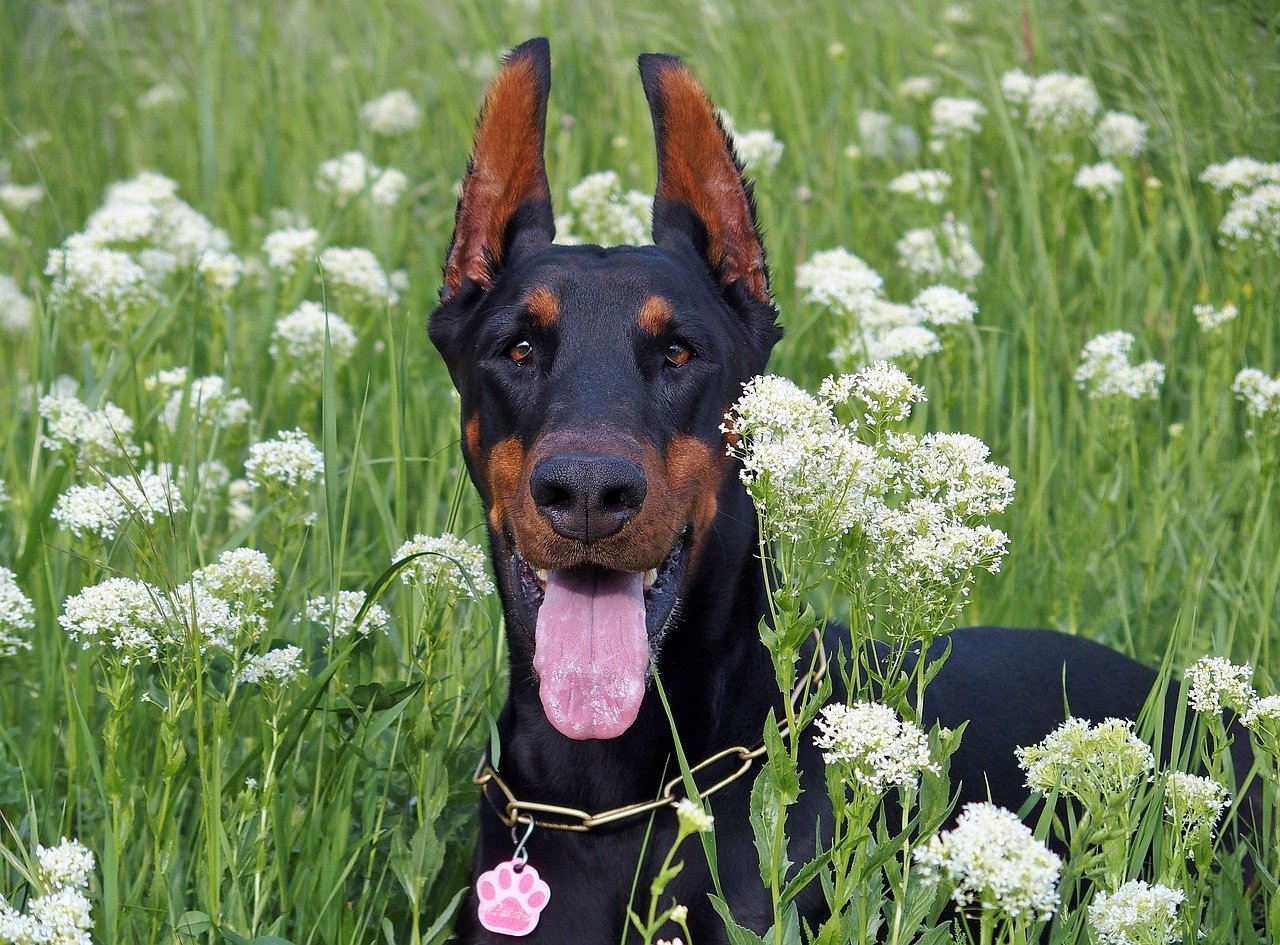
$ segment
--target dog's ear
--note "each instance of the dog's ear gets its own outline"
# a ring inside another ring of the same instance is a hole
[[[744,179],[729,137],[718,118],[704,88],[677,57],[661,54],[646,54],[639,57],[639,69],[652,116],[657,148],[658,177],[653,210],[653,236],[655,244],[673,249],[685,244],[701,255],[727,294],[736,282],[755,302],[772,306],[762,242],[757,226],[750,182]]]
[[[550,53],[547,39],[535,37],[512,49],[489,87],[476,132],[473,150],[457,210],[455,228],[445,266],[441,299],[446,302],[455,296],[469,280],[487,291],[501,265],[525,250],[550,244],[554,237],[554,220],[544,158],[545,123],[550,84]]]

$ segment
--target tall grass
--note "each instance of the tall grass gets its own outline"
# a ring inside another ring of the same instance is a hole
[[[46,3],[12,0],[0,8],[0,178],[43,185],[45,200],[28,214],[6,213],[17,239],[0,247],[0,267],[37,298],[37,318],[28,333],[0,337],[0,476],[12,498],[0,511],[0,559],[37,607],[32,649],[0,660],[0,810],[27,842],[75,835],[98,854],[97,934],[105,943],[280,937],[296,943],[442,939],[465,876],[477,801],[468,779],[504,692],[500,615],[494,599],[448,607],[392,579],[381,603],[393,613],[389,633],[340,647],[296,618],[308,597],[375,587],[405,539],[449,531],[482,541],[482,515],[459,458],[456,398],[425,334],[489,58],[528,35],[548,34],[556,61],[546,155],[556,196],[593,170],[618,169],[627,187],[652,188],[655,160],[634,54],[659,49],[683,54],[740,127],[770,127],[787,146],[780,165],[756,186],[786,336],[771,368],[810,384],[831,370],[827,354],[842,328],[793,289],[795,267],[815,250],[845,245],[883,272],[895,299],[913,290],[894,264],[894,241],[918,219],[883,184],[916,162],[847,157],[860,108],[882,108],[922,132],[928,116],[893,92],[907,75],[937,75],[944,93],[974,96],[992,107],[976,140],[943,159],[957,181],[951,208],[972,225],[987,267],[977,282],[978,325],[957,351],[923,361],[914,374],[932,393],[915,424],[979,435],[1019,482],[1004,573],[980,584],[965,614],[974,621],[1056,627],[1101,640],[1150,663],[1181,667],[1207,651],[1254,663],[1262,688],[1274,689],[1280,572],[1276,442],[1250,437],[1229,385],[1241,366],[1280,371],[1280,266],[1273,255],[1247,259],[1216,244],[1223,201],[1195,179],[1207,164],[1239,154],[1280,158],[1280,17],[1269,3],[971,2],[968,25],[950,25],[936,3],[746,2],[336,3]],[[184,198],[230,234],[237,253],[256,255],[278,209],[311,219],[328,245],[368,247],[410,282],[398,305],[342,308],[360,337],[345,367],[327,361],[318,390],[291,385],[266,351],[275,320],[327,288],[317,281],[244,288],[214,304],[191,281],[117,338],[47,301],[46,254],[83,225],[109,183],[149,168],[174,178]],[[40,442],[37,393],[70,373],[87,403],[109,398],[135,418],[145,460],[244,462],[244,444],[203,436],[190,421],[165,433],[147,375],[177,365],[228,379],[254,407],[247,442],[300,426],[324,452],[325,486],[308,498],[311,524],[260,501],[247,521],[201,505],[198,476],[179,481],[189,512],[96,544],[60,531],[49,512],[77,471]],[[109,673],[57,623],[67,597],[111,575],[136,574],[168,588],[240,544],[263,549],[279,572],[266,637],[303,646],[309,674],[276,702],[202,666],[167,691],[154,679],[134,682],[113,708]],[[997,77],[1010,67],[1091,75],[1106,104],[1149,121],[1152,143],[1111,203],[1091,202],[1001,107]],[[1116,430],[1071,380],[1083,342],[1099,331],[1127,328],[1169,372],[1162,394]],[[392,212],[336,207],[313,183],[319,162],[353,148],[409,174],[409,196]],[[359,121],[359,104],[394,87],[408,88],[426,111],[422,128],[394,141],[373,138]],[[1190,307],[1204,301],[1235,300],[1242,314],[1224,343],[1198,333]],[[139,98],[160,83],[180,91],[174,102],[144,109]]]

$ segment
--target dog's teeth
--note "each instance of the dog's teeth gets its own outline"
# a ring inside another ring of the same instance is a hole
[[[656,583],[657,577],[657,569],[650,569],[645,572],[643,582],[645,590],[651,587]]]
[[[539,581],[545,582],[548,578],[549,574],[548,570],[544,569],[535,569],[535,575]]]

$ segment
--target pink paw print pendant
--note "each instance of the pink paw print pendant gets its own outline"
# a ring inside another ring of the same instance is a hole
[[[524,937],[536,928],[540,915],[550,900],[550,888],[539,876],[538,871],[517,858],[502,863],[478,877],[476,885],[479,921],[487,930],[499,934]]]

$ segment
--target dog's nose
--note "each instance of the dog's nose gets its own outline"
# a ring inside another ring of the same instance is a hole
[[[571,452],[553,456],[538,462],[531,475],[530,484],[532,497],[540,512],[549,522],[554,531],[565,537],[585,542],[607,538],[618,532],[626,521],[638,512],[647,493],[647,483],[642,469],[622,456],[584,452]]]

